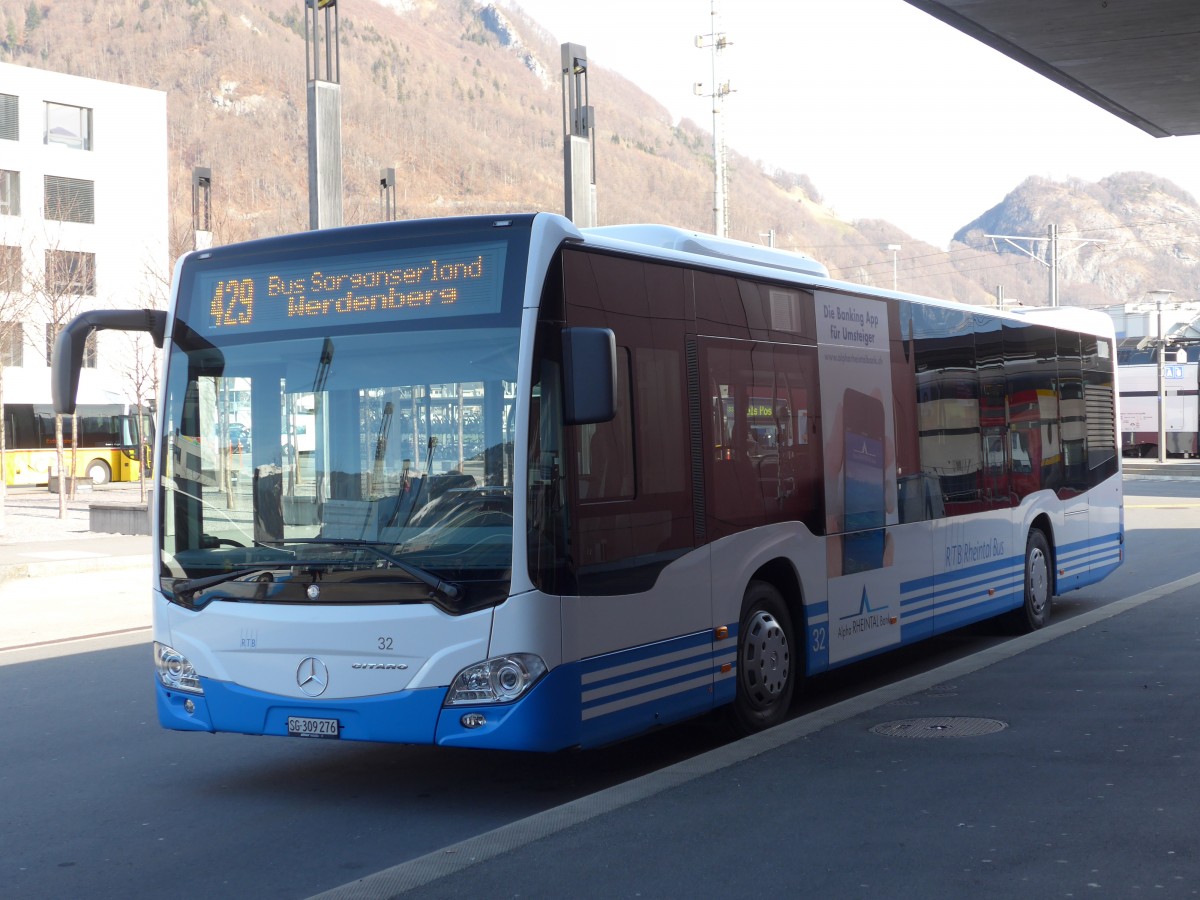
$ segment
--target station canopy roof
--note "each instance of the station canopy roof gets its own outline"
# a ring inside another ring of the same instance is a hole
[[[1156,137],[1200,134],[1200,0],[907,0],[910,4],[995,49]]]

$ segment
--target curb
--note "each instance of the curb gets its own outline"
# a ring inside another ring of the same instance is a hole
[[[1148,480],[1158,480],[1200,477],[1200,463],[1192,461],[1186,462],[1175,461],[1170,463],[1124,463],[1122,467],[1122,476]]]
[[[0,564],[0,584],[26,579],[60,575],[75,575],[103,571],[149,569],[150,557],[146,553],[134,556],[122,556],[42,561],[33,561],[25,563]]]

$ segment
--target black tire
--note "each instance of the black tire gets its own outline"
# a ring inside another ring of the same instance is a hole
[[[1001,620],[1011,632],[1021,634],[1033,632],[1045,626],[1049,620],[1053,603],[1052,563],[1047,538],[1040,529],[1034,528],[1028,533],[1025,552],[1023,602],[1021,606],[1004,615]]]
[[[736,669],[736,696],[729,712],[729,721],[735,733],[745,735],[773,727],[786,719],[796,687],[801,659],[796,647],[790,614],[784,598],[773,585],[760,581],[752,581],[744,594],[739,630]]]

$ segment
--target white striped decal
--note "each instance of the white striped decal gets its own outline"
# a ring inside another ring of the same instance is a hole
[[[639,705],[710,686],[733,677],[737,651],[736,626],[731,626],[729,638],[716,643],[710,630],[644,646],[631,648],[582,661],[582,717],[585,721],[625,710]],[[724,665],[730,666],[727,672],[720,671]]]

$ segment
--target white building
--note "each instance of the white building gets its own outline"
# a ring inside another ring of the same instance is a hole
[[[1160,321],[1160,309],[1156,301],[1141,300],[1102,309],[1113,319],[1116,335],[1119,339],[1130,338],[1155,337],[1159,335]],[[1200,303],[1193,301],[1165,300],[1161,310],[1162,319],[1161,326],[1163,333],[1170,334],[1178,328],[1200,319]]]
[[[7,403],[50,403],[48,348],[57,328],[84,309],[163,305],[170,273],[168,241],[166,93],[157,91],[0,63],[0,324],[0,362],[4,367],[3,399]],[[90,342],[78,396],[80,403],[133,402],[135,390],[129,373],[134,346],[127,335],[100,331]]]

